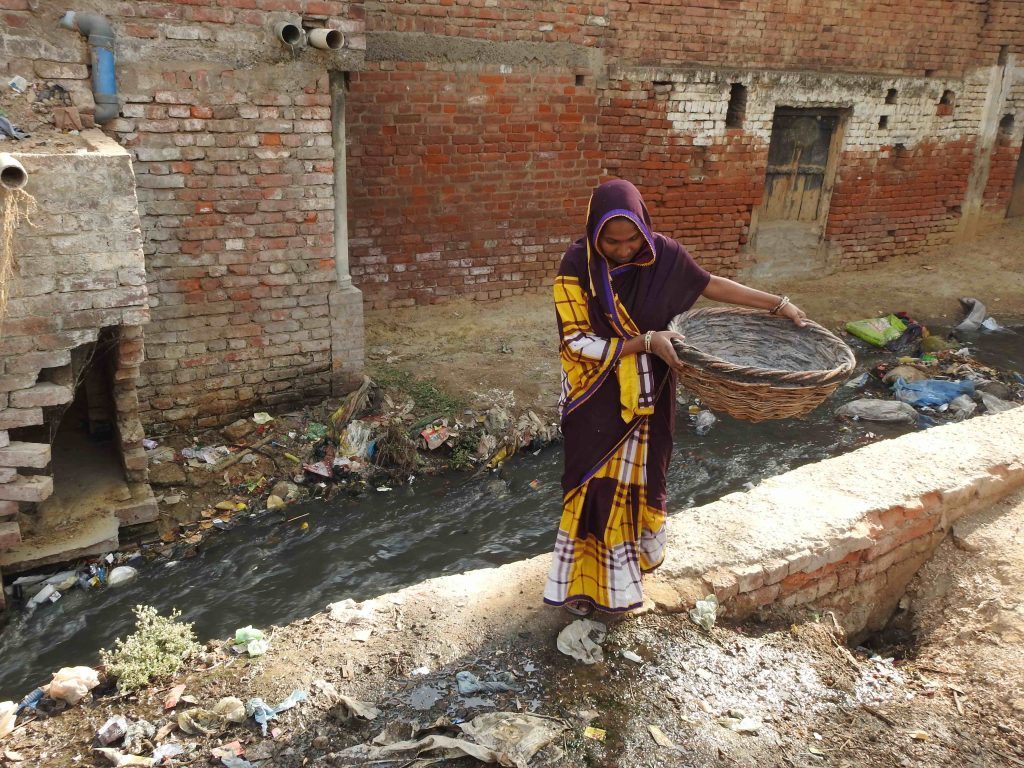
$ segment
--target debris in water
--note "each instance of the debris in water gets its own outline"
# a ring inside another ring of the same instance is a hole
[[[125,735],[128,726],[127,721],[123,716],[118,715],[110,718],[100,727],[96,734],[96,738],[102,745],[107,746],[122,739]]]
[[[601,742],[605,741],[606,735],[606,730],[590,726],[587,726],[584,730],[583,737]]]
[[[643,659],[639,655],[632,651],[628,650],[623,650],[619,653],[622,657],[632,662],[639,664],[643,664]]]
[[[516,690],[516,687],[510,684],[512,680],[512,676],[506,673],[506,681],[481,681],[477,676],[470,672],[466,671],[461,671],[456,674],[457,685],[460,693],[464,695],[482,692],[487,693],[511,691]]]

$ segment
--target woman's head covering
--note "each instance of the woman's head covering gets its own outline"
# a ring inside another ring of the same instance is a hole
[[[649,213],[638,189],[628,181],[619,179],[606,182],[600,185],[593,191],[588,211],[587,226],[588,247],[595,253],[600,253],[597,247],[597,242],[603,227],[611,218],[624,217],[631,221],[642,233],[646,242],[646,247],[641,249],[628,266],[646,266],[652,262],[656,254]]]

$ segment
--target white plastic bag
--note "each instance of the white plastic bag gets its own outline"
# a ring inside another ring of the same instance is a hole
[[[79,667],[62,668],[53,674],[53,679],[49,685],[45,686],[47,695],[54,699],[63,700],[72,705],[77,704],[93,688],[99,685],[98,673],[90,667],[79,666]]]

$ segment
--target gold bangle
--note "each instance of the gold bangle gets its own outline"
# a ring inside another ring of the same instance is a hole
[[[646,353],[651,353],[651,344],[654,332],[655,331],[647,331],[644,336],[644,349]]]

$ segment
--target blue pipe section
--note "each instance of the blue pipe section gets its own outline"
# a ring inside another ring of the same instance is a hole
[[[96,106],[94,119],[96,123],[102,125],[117,117],[120,110],[117,94],[116,77],[116,60],[114,52],[115,35],[109,21],[99,14],[79,13],[68,11],[61,20],[60,25],[65,28],[75,30],[86,36],[91,50],[92,80],[92,89]]]

